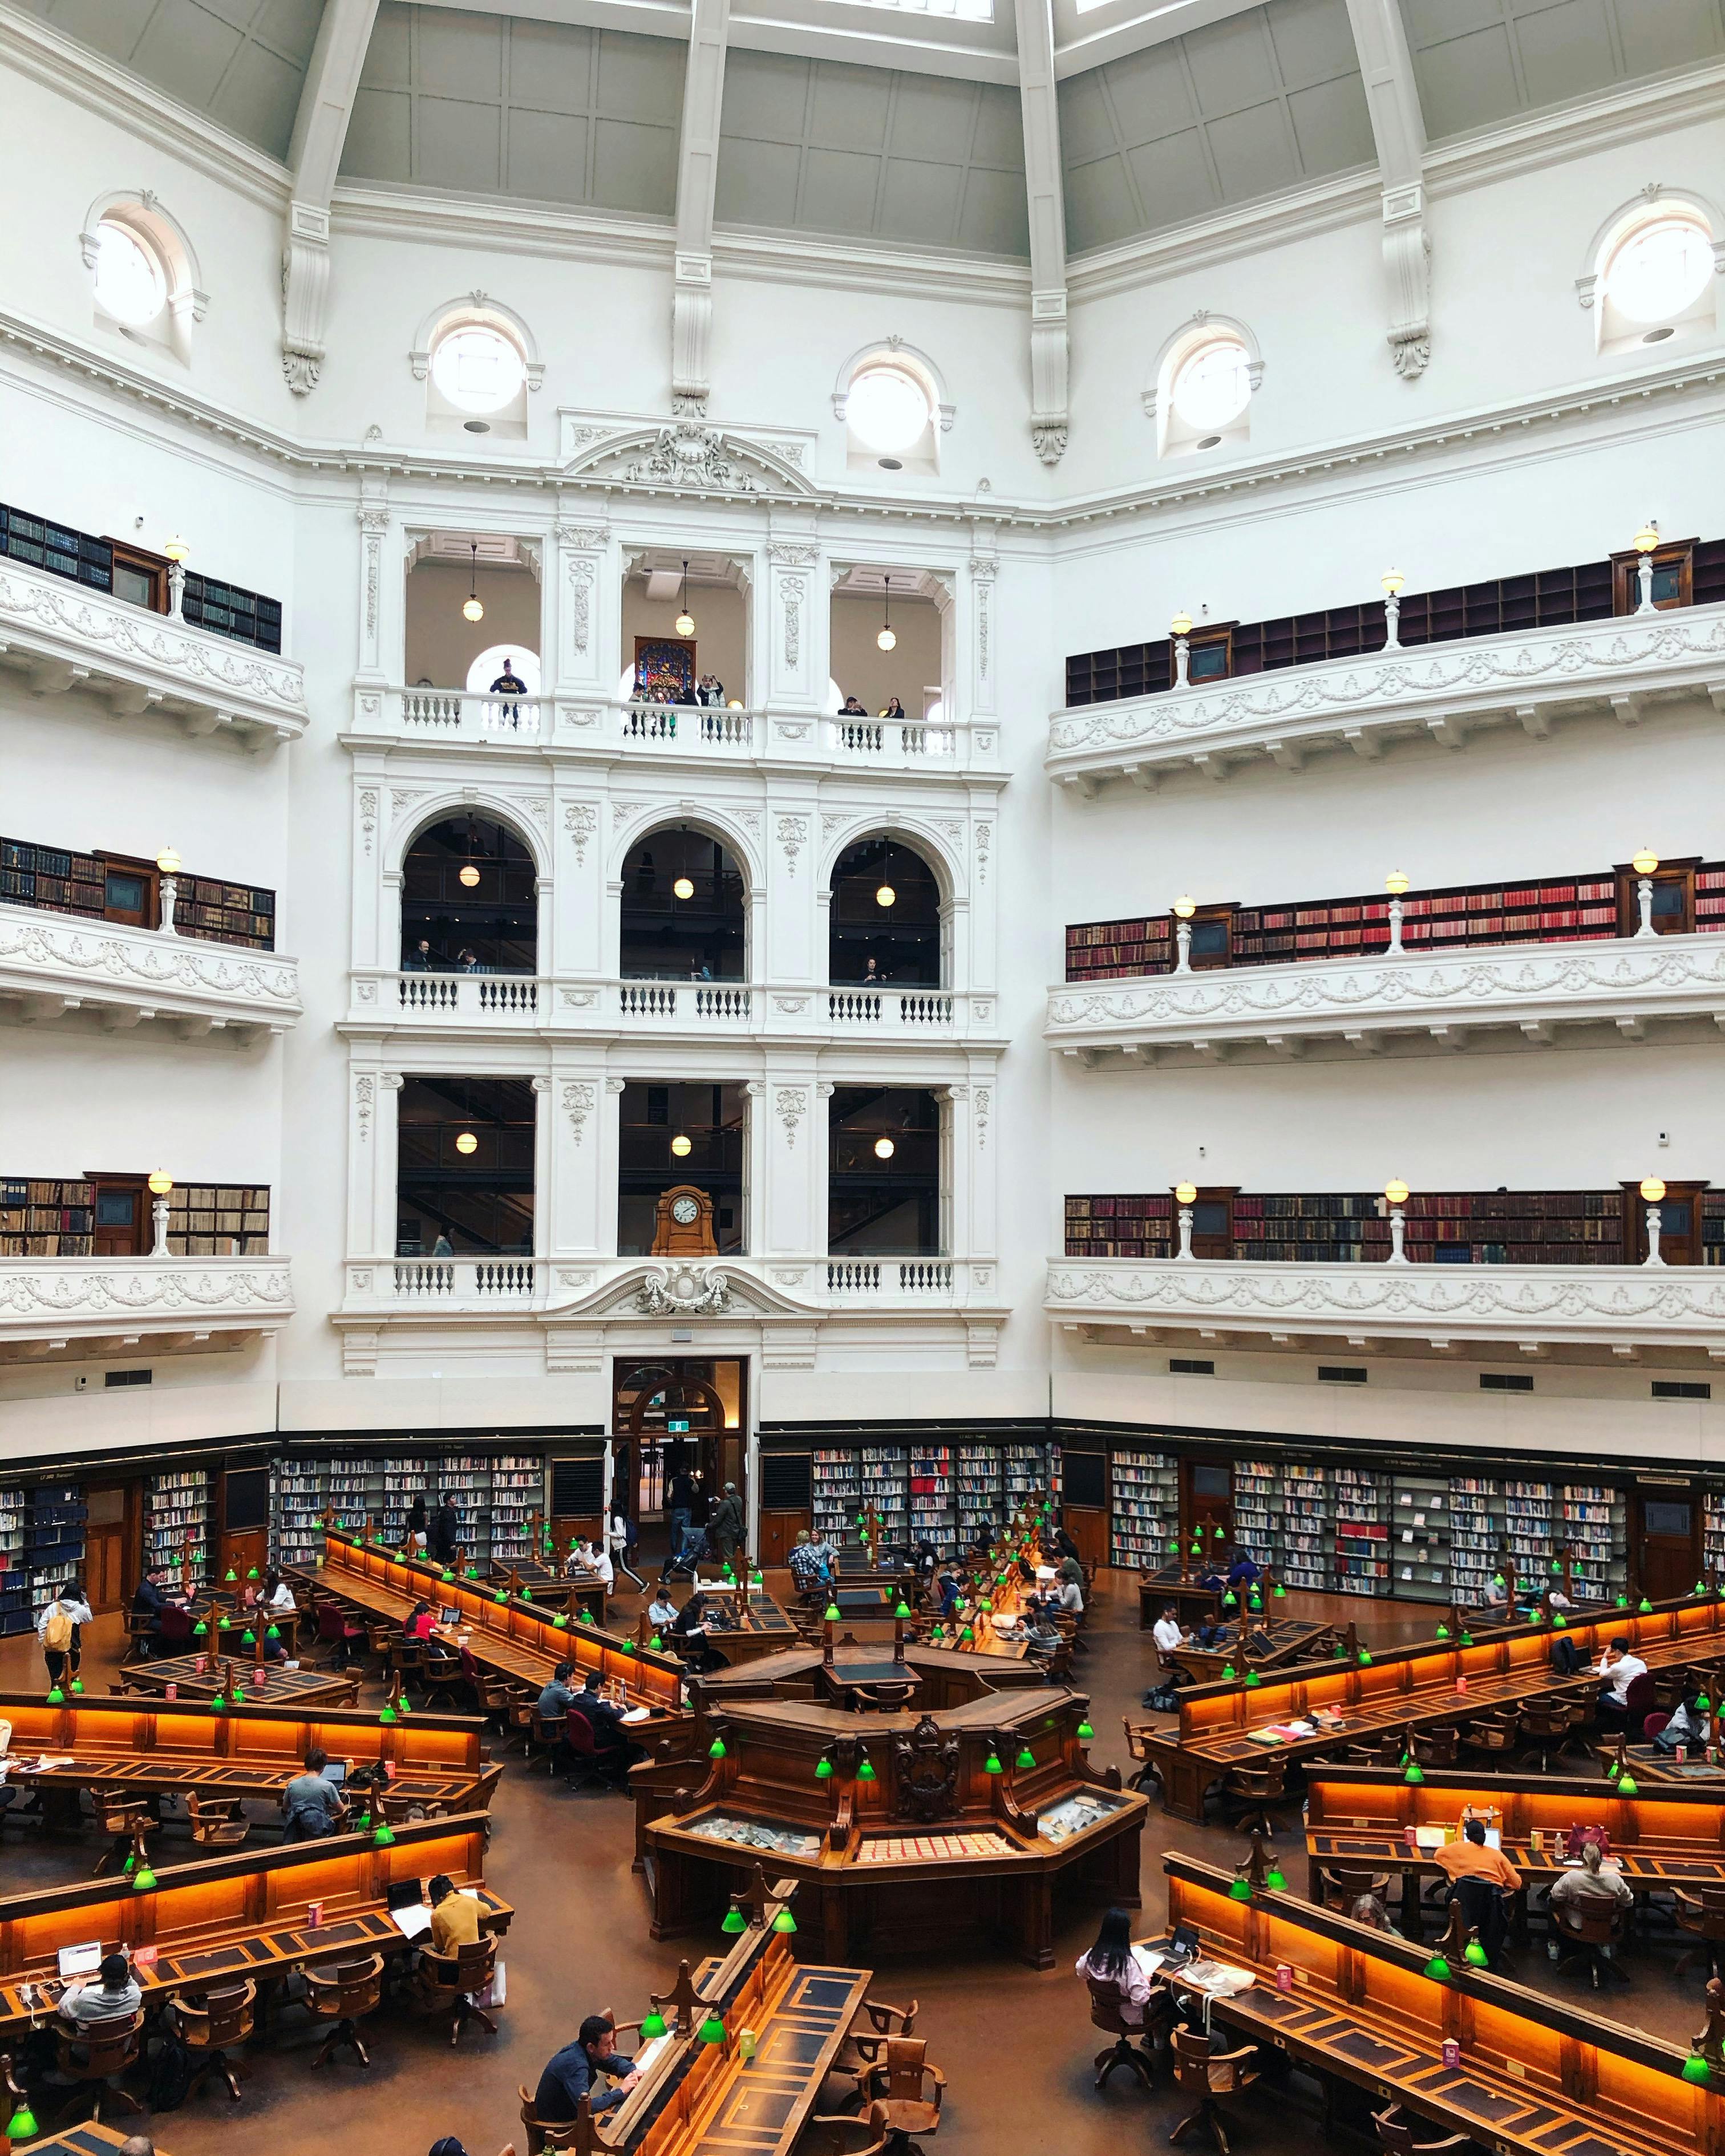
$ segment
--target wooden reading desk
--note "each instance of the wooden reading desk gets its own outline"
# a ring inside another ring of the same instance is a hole
[[[467,1580],[445,1580],[435,1562],[413,1560],[331,1530],[326,1532],[325,1562],[319,1568],[292,1575],[310,1594],[321,1593],[351,1608],[400,1626],[418,1602],[459,1612],[455,1625],[439,1629],[446,1645],[465,1644],[477,1664],[507,1681],[538,1693],[562,1660],[623,1683],[633,1704],[648,1706],[655,1719],[635,1727],[643,1736],[650,1735],[662,1720],[680,1715],[684,1671],[675,1657],[639,1647],[632,1640],[572,1618],[559,1625],[556,1614],[520,1599],[497,1601],[495,1590]]]
[[[488,1582],[492,1591],[501,1585],[511,1594],[554,1613],[588,1609],[596,1623],[603,1625],[608,1597],[604,1583],[598,1575],[583,1569],[572,1574],[543,1561],[528,1558],[490,1559]]]
[[[249,1703],[275,1702],[297,1706],[354,1706],[360,1681],[357,1672],[303,1666],[295,1670],[265,1666],[263,1684],[256,1683],[254,1666],[239,1655],[223,1652],[157,1658],[123,1666],[117,1674],[124,1691],[162,1696],[172,1685],[179,1697],[208,1702],[224,1687],[229,1666]]]
[[[1277,1758],[1307,1761],[1400,1728],[1451,1722],[1538,1696],[1588,1697],[1600,1683],[1590,1666],[1614,1637],[1627,1637],[1653,1671],[1725,1656],[1725,1604],[1708,1598],[1666,1603],[1644,1614],[1625,1609],[1566,1626],[1585,1665],[1580,1674],[1565,1678],[1550,1666],[1551,1632],[1543,1626],[1497,1634],[1464,1645],[1458,1640],[1386,1650],[1368,1661],[1309,1665],[1250,1688],[1236,1682],[1195,1687],[1181,1696],[1178,1731],[1148,1731],[1142,1738],[1146,1756],[1160,1772],[1165,1810],[1178,1816],[1199,1819],[1205,1790],[1230,1770]],[[1315,1710],[1334,1717],[1324,1727],[1278,1740],[1272,1732]]]
[[[39,1789],[50,1825],[77,1825],[80,1789],[97,1788],[275,1800],[303,1768],[304,1754],[313,1746],[359,1766],[382,1759],[394,1763],[391,1793],[437,1813],[487,1810],[502,1768],[486,1763],[482,1720],[418,1711],[391,1727],[364,1711],[312,1712],[258,1699],[223,1715],[191,1702],[157,1703],[134,1697],[81,1697],[53,1707],[37,1694],[0,1693],[0,1719],[13,1725],[4,1785]]]
[[[1350,2082],[1448,2131],[1469,2135],[1501,2156],[1717,2156],[1725,2147],[1725,2076],[1715,2063],[1712,2088],[1684,2081],[1682,2049],[1455,1960],[1449,1978],[1427,1976],[1428,1950],[1282,1893],[1257,1888],[1246,1901],[1231,1898],[1229,1873],[1178,1853],[1165,1858],[1169,1925],[1195,1928],[1206,1960],[1250,1974],[1251,1987],[1229,1996],[1211,1993],[1214,2019],[1328,2080]],[[1174,1989],[1189,2003],[1204,1989],[1173,1974]],[[1459,2063],[1443,2064],[1445,2039],[1460,2046]],[[1290,1969],[1291,1989],[1278,1989],[1278,1966]]]
[[[1042,1687],[981,1697],[944,1711],[854,1713],[809,1699],[734,1700],[702,1709],[710,1742],[693,1774],[649,1818],[642,1833],[657,1938],[679,1936],[711,1921],[740,1871],[763,1863],[802,1883],[798,1921],[809,1948],[843,1960],[857,1940],[895,1954],[998,1938],[1036,1968],[1053,1965],[1053,1896],[1080,1894],[1136,1907],[1145,1800],[1088,1764],[1086,1700],[1065,1688]]]
[[[1237,1621],[1222,1627],[1215,1645],[1207,1647],[1188,1642],[1160,1655],[1163,1661],[1183,1671],[1192,1683],[1205,1683],[1243,1675],[1247,1666],[1261,1671],[1321,1658],[1332,1645],[1337,1636],[1334,1627],[1315,1620],[1277,1618],[1259,1620],[1243,1627]]]
[[[705,1604],[721,1602],[727,1607],[733,1622],[724,1629],[708,1629],[700,1635],[704,1646],[733,1667],[778,1654],[796,1645],[801,1635],[783,1608],[762,1587],[698,1578],[691,1593],[699,1591]]]
[[[362,1952],[404,1953],[410,1943],[388,1911],[388,1891],[393,1884],[444,1874],[480,1892],[482,1925],[500,1934],[506,1930],[513,1910],[482,1885],[486,1815],[475,1813],[397,1827],[393,1845],[378,1848],[371,1835],[353,1833],[162,1869],[156,1889],[138,1893],[124,1876],[37,1891],[0,1899],[0,2046],[14,2049],[28,2026],[50,2015],[62,1991],[56,1957],[60,1948],[99,1941],[105,1953],[126,1947],[146,2006],[227,1978],[254,1977],[263,1991],[306,1964]],[[313,1904],[321,1906],[321,1922],[310,1922]]]
[[[677,2011],[672,2030],[654,2046],[636,2089],[601,2121],[603,2148],[636,2156],[788,2156],[816,2106],[821,2087],[868,1993],[872,1971],[797,1960],[789,1938],[772,1927],[795,1887],[788,1879],[767,1890],[757,1876],[752,1921],[725,1957],[709,1957],[661,2003],[668,2019]],[[723,2042],[706,2044],[698,2031],[709,2010],[719,2016],[726,2032]],[[745,2059],[736,2037],[745,2027],[755,2034],[755,2054]]]

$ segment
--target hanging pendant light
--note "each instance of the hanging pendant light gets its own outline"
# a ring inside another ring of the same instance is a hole
[[[470,543],[470,588],[469,598],[463,605],[462,611],[465,620],[476,624],[484,618],[484,606],[476,595],[476,570],[477,545],[475,541]]]
[[[883,652],[890,652],[896,647],[896,637],[890,621],[890,577],[884,578],[885,597],[885,612],[882,627],[877,635],[877,646]]]
[[[459,872],[459,881],[465,888],[472,889],[477,886],[480,880],[480,870],[472,857],[476,836],[473,822],[470,818],[467,835],[468,856]]]
[[[887,863],[883,867],[881,881],[875,895],[876,905],[884,909],[891,907],[896,902],[896,892],[890,880],[890,845],[887,853]]]
[[[691,638],[695,634],[696,624],[687,606],[687,579],[688,562],[686,557],[683,561],[682,584],[680,611],[675,624],[675,632],[680,638]]]

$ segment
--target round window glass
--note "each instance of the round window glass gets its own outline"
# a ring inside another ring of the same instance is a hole
[[[1713,269],[1713,250],[1709,235],[1691,219],[1666,218],[1643,226],[1618,248],[1612,258],[1606,281],[1609,299],[1629,321],[1644,324],[1668,320],[1683,312],[1699,295]]]
[[[167,296],[167,282],[162,266],[151,250],[131,231],[120,223],[105,221],[98,228],[95,285],[98,302],[114,320],[135,327],[151,321],[162,310]]]
[[[432,378],[447,402],[459,409],[475,413],[493,413],[508,404],[519,392],[525,379],[525,366],[518,347],[497,331],[480,324],[470,324],[449,331],[438,341],[432,360]]]
[[[1216,432],[1233,421],[1245,406],[1250,393],[1249,356],[1242,345],[1232,339],[1210,341],[1194,352],[1178,367],[1173,388],[1173,402],[1177,413],[1186,424],[1201,434]]]
[[[855,377],[847,396],[846,412],[850,429],[866,448],[878,454],[897,454],[913,447],[928,427],[931,417],[930,398],[922,384],[902,367],[885,365],[870,367]]]

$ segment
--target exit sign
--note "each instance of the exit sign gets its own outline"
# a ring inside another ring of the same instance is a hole
[[[686,1418],[671,1418],[667,1419],[666,1427],[668,1434],[675,1435],[682,1435],[689,1433],[690,1424]]]

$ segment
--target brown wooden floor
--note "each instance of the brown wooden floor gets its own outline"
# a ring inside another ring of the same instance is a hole
[[[647,1989],[667,1989],[677,1957],[647,1939],[644,1887],[631,1872],[630,1810],[622,1799],[581,1797],[512,1762],[498,1791],[488,1878],[518,1912],[505,1947],[509,1995],[496,2040],[469,2035],[453,2053],[404,2012],[386,2011],[367,2025],[375,2065],[367,2073],[349,2058],[313,2075],[311,2030],[256,2055],[242,2107],[209,2092],[154,2124],[158,2140],[176,2156],[231,2156],[239,2143],[279,2156],[327,2156],[332,2134],[347,2147],[419,2156],[442,2134],[459,2135],[473,2156],[490,2156],[520,2137],[516,2084],[532,2086],[547,2056],[571,2037],[585,2013],[610,2007],[624,2020],[644,2013]],[[1055,1970],[1038,1974],[1003,1957],[880,1964],[875,1996],[922,2003],[918,2028],[949,2081],[943,2127],[928,2156],[1117,2155],[1121,2133],[1160,2146],[1187,2106],[1165,2086],[1147,2097],[1120,2075],[1102,2096],[1093,2091],[1091,2057],[1108,2041],[1089,2026],[1086,1999],[1070,1965],[1095,1935],[1094,1912],[1068,1912]],[[1117,1732],[1150,1678],[1147,1640],[1138,1630],[1136,1578],[1102,1574],[1080,1681],[1092,1698],[1097,1763],[1125,1762]],[[1668,1953],[1641,1952],[1630,1960],[1632,1989],[1597,1997],[1600,2010],[1677,2041],[1702,2025],[1699,1977],[1675,1984]],[[1312,2090],[1296,2081],[1289,2092],[1263,2086],[1233,2100],[1243,2155],[1317,2156],[1327,2148]],[[1429,1635],[1437,1614],[1427,1606],[1291,1594],[1288,1614],[1358,1621],[1373,1647]],[[1232,1836],[1153,1815],[1144,1841],[1142,1932],[1156,1928],[1164,1907],[1158,1857],[1173,1846],[1231,1862],[1240,1852]],[[47,1844],[13,1834],[0,1851],[0,1892],[87,1875],[98,1842]],[[33,1638],[0,1642],[0,1688],[43,1681]],[[104,1687],[118,1649],[118,1620],[99,1621],[86,1659],[86,1681]],[[1519,1974],[1541,1989],[1558,1989],[1539,1947],[1520,1956]],[[691,1958],[723,1943],[691,1941]],[[632,1618],[638,1604],[629,1595],[618,1606]]]

